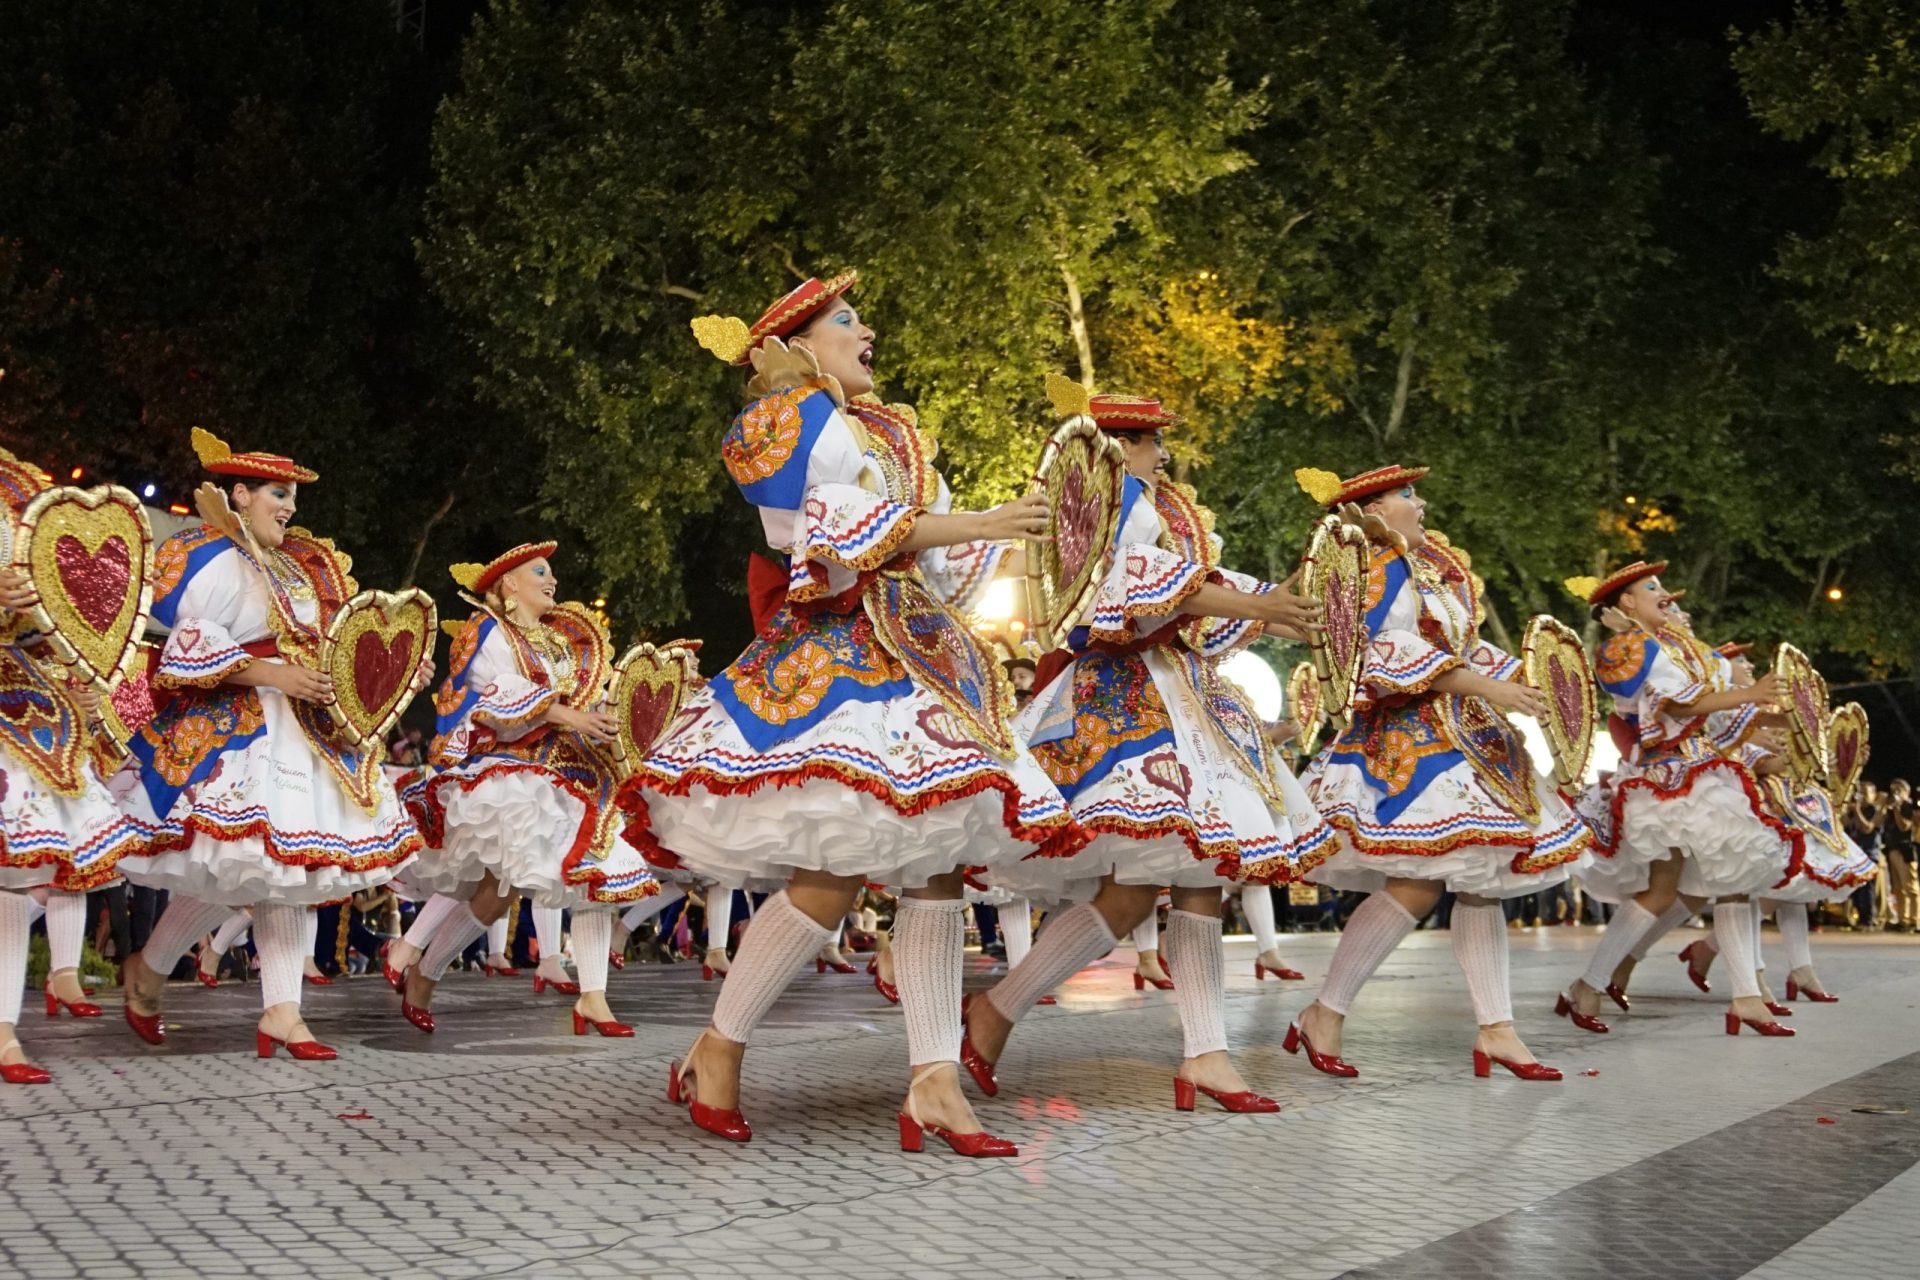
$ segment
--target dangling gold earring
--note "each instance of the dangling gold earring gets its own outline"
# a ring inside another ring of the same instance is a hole
[[[513,597],[506,597],[503,602],[503,611],[510,620],[514,620],[519,608],[519,602],[517,598]]]

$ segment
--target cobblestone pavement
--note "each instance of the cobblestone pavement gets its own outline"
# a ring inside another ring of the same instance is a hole
[[[442,988],[434,1037],[401,1022],[396,998],[375,978],[307,991],[310,1025],[343,1052],[337,1063],[260,1062],[250,1052],[257,986],[170,989],[168,1045],[147,1049],[120,1023],[117,997],[101,1022],[44,1021],[31,1001],[21,1037],[55,1084],[0,1089],[0,1273],[39,1276],[325,1276],[1124,1277],[1909,1277],[1920,1273],[1920,1119],[1855,1112],[1855,1105],[1920,1106],[1920,939],[1818,934],[1815,957],[1841,1004],[1796,1006],[1795,1040],[1723,1035],[1720,1002],[1687,987],[1670,940],[1640,970],[1633,1013],[1594,1037],[1549,1014],[1553,991],[1582,969],[1594,930],[1516,931],[1512,969],[1520,1028],[1539,1056],[1568,1070],[1559,1086],[1470,1077],[1471,1011],[1444,933],[1416,933],[1355,1003],[1345,1052],[1363,1075],[1336,1082],[1279,1050],[1287,1024],[1324,974],[1333,935],[1283,939],[1308,983],[1254,982],[1249,940],[1229,939],[1229,1027],[1244,1074],[1286,1108],[1279,1117],[1175,1112],[1169,1090],[1180,1041],[1171,995],[1132,992],[1124,950],[1077,979],[1022,1026],[1001,1065],[1001,1098],[976,1104],[986,1126],[1023,1144],[1018,1161],[900,1154],[893,1121],[907,1076],[900,1016],[859,976],[803,974],[760,1032],[748,1060],[743,1104],[757,1135],[743,1148],[698,1133],[663,1097],[666,1065],[703,1022],[715,991],[692,965],[630,967],[612,977],[614,1011],[639,1026],[633,1040],[575,1039],[563,998],[533,996],[529,981],[454,975]],[[985,987],[1000,966],[972,958],[968,986]]]

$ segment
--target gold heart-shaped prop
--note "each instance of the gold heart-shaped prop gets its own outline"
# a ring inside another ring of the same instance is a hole
[[[588,707],[598,703],[613,674],[612,649],[605,625],[588,606],[577,601],[559,603],[541,619],[543,625],[567,639],[573,651],[576,667],[566,687],[560,690],[563,702],[575,707]]]
[[[14,565],[30,578],[40,601],[31,612],[33,624],[49,639],[57,657],[80,679],[105,694],[133,662],[150,613],[153,534],[143,507],[130,491],[110,484],[85,490],[59,486],[42,491],[25,507],[14,541]]]
[[[1781,643],[1773,669],[1778,679],[1781,705],[1787,721],[1787,756],[1791,773],[1796,781],[1804,784],[1816,781],[1827,774],[1829,697],[1826,683],[1805,654],[1790,643]]]
[[[1073,419],[1055,430],[1044,446],[1034,483],[1048,500],[1047,540],[1028,542],[1028,583],[1030,623],[1035,641],[1044,649],[1054,648],[1081,617],[1103,582],[1109,550],[1119,522],[1126,475],[1125,455],[1120,446],[1085,417]]]
[[[1365,533],[1335,515],[1326,516],[1316,525],[1301,563],[1303,593],[1321,601],[1324,607],[1323,628],[1310,647],[1320,687],[1322,711],[1338,730],[1345,729],[1365,662],[1367,643],[1365,623],[1369,554]]]
[[[1298,726],[1294,749],[1301,757],[1311,756],[1324,723],[1318,675],[1312,661],[1303,661],[1295,665],[1289,676],[1286,691],[1286,706],[1288,715]]]
[[[644,642],[629,649],[615,664],[608,711],[616,723],[618,734],[618,760],[623,776],[639,765],[665,735],[679,712],[700,682],[697,654],[701,642],[695,640],[675,640],[659,646]]]
[[[339,740],[369,751],[381,744],[413,698],[413,678],[424,655],[429,654],[437,628],[437,608],[428,593],[416,588],[401,592],[367,591],[353,597],[331,618],[320,648],[320,670],[332,679],[335,701],[328,706]]]
[[[1598,697],[1591,665],[1579,634],[1553,617],[1542,615],[1532,618],[1525,633],[1521,663],[1525,682],[1546,697],[1549,714],[1539,722],[1549,748],[1556,780],[1563,789],[1581,786],[1590,761],[1599,721]]]
[[[1867,764],[1870,746],[1868,717],[1862,706],[1855,701],[1834,710],[1829,719],[1827,732],[1828,750],[1828,782],[1832,801],[1836,808],[1847,804]]]

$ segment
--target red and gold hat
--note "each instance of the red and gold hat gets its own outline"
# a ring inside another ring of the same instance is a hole
[[[1344,480],[1332,472],[1314,468],[1296,469],[1295,477],[1302,490],[1318,504],[1330,509],[1349,503],[1357,503],[1386,492],[1416,483],[1429,473],[1429,469],[1422,467],[1411,468],[1396,464],[1376,468]]]
[[[1057,373],[1048,373],[1046,380],[1046,390],[1050,403],[1059,417],[1089,416],[1100,430],[1113,432],[1156,431],[1183,422],[1181,415],[1166,409],[1157,399],[1111,394],[1092,394],[1080,383]]]
[[[716,315],[701,316],[691,321],[692,332],[703,348],[731,365],[743,366],[749,363],[751,352],[770,336],[784,339],[810,321],[834,299],[849,291],[857,281],[857,272],[851,270],[824,280],[810,278],[777,300],[750,326],[737,317]]]
[[[549,558],[558,547],[555,541],[520,544],[485,564],[461,563],[450,566],[449,573],[461,587],[476,595],[483,595],[505,574],[534,560]]]
[[[1616,570],[1605,578],[1586,576],[1567,578],[1563,584],[1568,591],[1591,606],[1596,606],[1628,587],[1644,579],[1657,576],[1665,571],[1668,561],[1652,562],[1637,561]]]
[[[1719,655],[1730,660],[1747,655],[1753,648],[1752,643],[1727,642],[1717,647],[1715,652]]]
[[[214,474],[254,480],[296,483],[312,483],[318,480],[318,474],[283,456],[257,452],[234,453],[225,442],[199,427],[193,427],[191,433],[192,445],[204,468]]]

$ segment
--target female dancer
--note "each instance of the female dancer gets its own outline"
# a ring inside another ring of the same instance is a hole
[[[1281,879],[1325,853],[1333,837],[1292,775],[1280,765],[1243,694],[1217,673],[1217,658],[1271,628],[1301,639],[1320,616],[1315,602],[1219,567],[1211,515],[1167,475],[1162,430],[1181,421],[1154,400],[1088,393],[1056,377],[1048,390],[1062,416],[1085,415],[1122,446],[1129,474],[1104,582],[1085,623],[1069,636],[1069,661],[1022,712],[1022,727],[1060,725],[1034,734],[1033,750],[1094,840],[1072,857],[1027,860],[997,869],[993,878],[1033,898],[1079,903],[1051,919],[1025,960],[967,1010],[966,1064],[983,1091],[997,1093],[994,1068],[1014,1027],[1042,995],[1106,952],[1153,913],[1162,886],[1172,886],[1166,945],[1186,1045],[1174,1082],[1176,1106],[1189,1110],[1202,1092],[1233,1112],[1271,1112],[1279,1106],[1250,1089],[1230,1059],[1225,1034],[1221,903],[1229,883]],[[1143,958],[1152,945],[1136,935]]]
[[[1618,631],[1599,647],[1595,672],[1635,740],[1605,792],[1607,808],[1593,820],[1597,856],[1580,872],[1583,888],[1598,899],[1620,903],[1583,977],[1560,998],[1556,1010],[1590,1032],[1609,1030],[1597,1016],[1601,994],[1646,932],[1683,896],[1700,905],[1713,898],[1715,934],[1736,965],[1735,998],[1725,1023],[1729,1035],[1745,1024],[1766,1035],[1789,1036],[1794,1032],[1772,1020],[1755,978],[1751,895],[1779,881],[1790,830],[1766,810],[1751,769],[1716,748],[1709,719],[1719,712],[1742,712],[1773,704],[1778,688],[1771,674],[1746,688],[1733,688],[1726,664],[1667,612],[1671,598],[1659,582],[1665,563],[1634,562],[1603,579],[1572,579],[1566,586]]]
[[[846,298],[853,274],[806,282],[773,304],[754,325],[710,316],[693,324],[703,347],[735,365],[753,364],[748,399],[721,446],[728,473],[759,514],[769,546],[787,558],[784,604],[755,611],[766,620],[744,655],[692,698],[675,727],[622,790],[633,834],[653,860],[736,886],[759,876],[786,879],[748,928],[708,1026],[670,1074],[669,1097],[689,1102],[694,1124],[739,1142],[751,1136],[738,1107],[739,1066],[752,1030],[804,962],[818,955],[868,879],[904,890],[892,942],[913,1070],[899,1124],[903,1149],[918,1150],[929,1131],[964,1155],[1014,1155],[1014,1144],[982,1133],[957,1083],[965,866],[1072,849],[1081,838],[1058,795],[1009,730],[1007,678],[948,604],[967,605],[1005,561],[1003,542],[1045,531],[1045,503],[1033,495],[980,514],[948,514],[949,496],[911,411],[869,402],[875,337]]]
[[[1752,917],[1757,984],[1771,1013],[1783,1017],[1787,1008],[1774,1002],[1766,982],[1764,957],[1759,942],[1759,922],[1770,910],[1775,916],[1788,957],[1787,999],[1791,1002],[1803,995],[1815,1003],[1837,1002],[1838,997],[1827,993],[1814,970],[1810,947],[1808,904],[1844,901],[1879,873],[1875,862],[1844,832],[1824,787],[1792,780],[1780,751],[1779,730],[1758,727],[1750,714],[1722,712],[1713,717],[1715,743],[1751,768],[1769,811],[1792,830],[1779,869],[1783,878],[1755,902]],[[1689,945],[1680,955],[1693,983],[1708,991],[1707,974],[1720,950],[1712,934]],[[1749,689],[1757,679],[1747,644],[1724,644],[1715,652],[1730,665],[1732,686]],[[1643,948],[1663,930],[1656,925],[1641,944]]]
[[[140,830],[119,811],[97,776],[90,749],[96,730],[97,697],[70,685],[48,647],[21,615],[38,602],[32,583],[16,569],[0,568],[0,681],[7,693],[0,701],[0,795],[0,1079],[11,1084],[48,1083],[52,1074],[28,1062],[17,1038],[34,904],[27,891],[45,891],[51,962],[44,1007],[51,1018],[63,1007],[74,1017],[99,1017],[102,1009],[86,1000],[78,976],[85,917],[85,893],[112,880],[121,857],[139,846]],[[5,503],[4,519],[17,520],[30,500],[52,483],[46,473],[0,449],[0,501]]]
[[[111,782],[115,797],[143,831],[145,847],[122,862],[128,878],[172,895],[145,948],[123,966],[127,1021],[140,1037],[155,1045],[165,1039],[160,1007],[167,976],[186,949],[242,906],[252,906],[264,1008],[255,1043],[262,1058],[284,1044],[300,1060],[332,1059],[335,1051],[315,1041],[300,1017],[303,958],[312,954],[311,907],[384,882],[420,847],[420,836],[385,775],[336,742],[322,704],[332,697],[330,681],[312,666],[325,623],[356,591],[347,559],[327,541],[290,527],[300,485],[314,482],[315,473],[280,455],[231,452],[223,442],[195,428],[193,444],[205,468],[230,486],[225,492],[208,483],[198,493],[203,524],[168,538],[157,554],[153,618],[170,631],[152,683],[172,699],[130,742],[132,758]],[[424,657],[413,676],[416,690],[431,677],[431,657]]]
[[[476,611],[454,637],[448,677],[435,697],[439,725],[429,753],[436,770],[417,791],[427,849],[408,879],[443,896],[426,908],[438,917],[422,955],[389,957],[404,976],[402,1015],[423,1031],[432,1032],[431,998],[447,967],[503,913],[514,888],[549,913],[540,936],[542,959],[534,990],[550,985],[578,996],[572,1015],[575,1035],[632,1036],[632,1027],[613,1019],[605,995],[615,909],[659,892],[637,849],[621,838],[611,800],[615,779],[612,759],[603,749],[617,733],[611,717],[594,709],[607,674],[598,623],[576,606],[555,606],[558,583],[550,562],[555,542],[517,546],[484,565],[456,564],[451,573]],[[578,984],[552,976],[561,950],[560,912],[571,907]]]
[[[1368,654],[1349,725],[1317,757],[1306,778],[1315,803],[1340,834],[1339,849],[1307,877],[1324,886],[1370,893],[1343,930],[1321,992],[1289,1031],[1284,1047],[1296,1052],[1303,1043],[1315,1068],[1342,1077],[1358,1073],[1340,1057],[1343,1024],[1352,1000],[1382,961],[1449,890],[1458,895],[1449,930],[1480,1026],[1473,1047],[1475,1075],[1485,1077],[1496,1062],[1524,1080],[1560,1080],[1561,1072],[1538,1063],[1513,1028],[1506,926],[1499,900],[1536,892],[1563,879],[1588,847],[1587,830],[1549,782],[1535,773],[1523,743],[1502,712],[1542,715],[1543,696],[1517,680],[1519,662],[1479,637],[1480,589],[1465,552],[1425,526],[1426,505],[1414,488],[1428,471],[1388,465],[1343,481],[1327,471],[1303,470],[1296,477],[1314,500],[1363,524],[1371,547],[1365,623]]]

